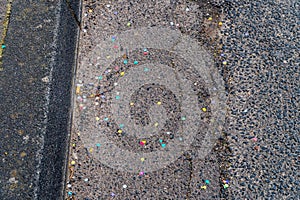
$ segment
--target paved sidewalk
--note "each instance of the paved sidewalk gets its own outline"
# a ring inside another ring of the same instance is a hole
[[[189,1],[181,0],[101,1],[41,0],[37,1],[12,1],[10,22],[5,39],[5,47],[0,74],[0,199],[84,199],[257,199],[285,199],[298,200],[300,188],[298,177],[299,165],[299,103],[300,29],[299,0],[205,0]],[[0,0],[0,22],[5,17],[7,1]],[[1,32],[5,29],[1,23]]]

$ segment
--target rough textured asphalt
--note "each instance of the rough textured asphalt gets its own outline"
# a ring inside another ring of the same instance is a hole
[[[299,172],[299,94],[300,39],[300,6],[299,1],[273,1],[235,1],[230,8],[226,9],[226,27],[223,33],[224,38],[222,38],[224,58],[229,63],[225,67],[224,78],[228,84],[229,105],[230,109],[225,128],[231,155],[228,159],[228,175],[231,180],[228,199],[300,199]]]

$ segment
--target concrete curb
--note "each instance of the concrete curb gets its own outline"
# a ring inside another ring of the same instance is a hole
[[[80,16],[81,4],[79,0],[70,2],[61,1],[13,2],[10,24],[6,39],[7,48],[3,57],[3,70],[0,75],[0,91],[2,101],[0,118],[2,122],[0,129],[2,137],[1,146],[1,158],[0,191],[0,199],[63,199],[69,139],[71,124],[71,104],[73,79],[75,72],[78,32],[78,24],[73,15]]]

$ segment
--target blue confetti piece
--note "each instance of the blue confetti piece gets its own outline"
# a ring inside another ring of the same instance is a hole
[[[117,101],[118,100],[120,99],[120,96],[117,96],[115,97]]]
[[[126,60],[124,60],[124,64],[127,64],[129,62]]]
[[[165,148],[166,146],[167,145],[163,143],[162,145],[161,143],[162,148]]]
[[[98,79],[101,80],[103,79],[103,76],[99,76]]]
[[[96,146],[99,147],[102,145],[99,143],[97,143]]]
[[[134,61],[134,64],[137,65],[138,63],[138,61]]]
[[[119,127],[122,128],[124,127],[124,124],[120,124]]]

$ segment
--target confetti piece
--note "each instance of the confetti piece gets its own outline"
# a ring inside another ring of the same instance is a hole
[[[227,184],[225,184],[223,185],[224,189],[228,188],[230,186]]]
[[[71,161],[71,164],[74,165],[75,165],[76,162],[75,161]]]
[[[219,22],[218,25],[221,26],[224,24],[221,22]]]
[[[149,68],[145,67],[144,70],[146,72],[150,71],[149,70]]]
[[[202,109],[203,112],[206,112],[207,110],[204,106]]]
[[[162,145],[161,143],[162,148],[165,148],[166,146],[167,145],[163,143]]]
[[[208,20],[210,21],[214,18],[211,17],[209,17]]]
[[[97,143],[96,146],[99,147],[102,145],[99,143]]]
[[[140,174],[138,175],[143,176],[144,174],[144,172],[142,171],[138,173]]]
[[[181,116],[181,120],[184,120],[182,121],[186,120],[186,118],[184,115],[182,118]]]
[[[252,139],[253,142],[257,142],[259,140],[255,137],[253,138]]]
[[[119,135],[120,134],[123,132],[120,128],[118,131]]]
[[[203,185],[205,186],[201,186],[201,189],[206,190],[207,188],[207,186]]]
[[[141,158],[141,161],[144,162],[145,160],[145,158]]]
[[[161,143],[164,141],[161,139],[158,141]]]
[[[92,147],[91,149],[90,147],[89,152],[92,153],[94,149]]]
[[[125,190],[127,187],[127,185],[124,184],[123,187]]]
[[[120,99],[120,96],[117,96],[115,97],[117,101],[118,100]]]
[[[210,184],[210,181],[209,180],[205,180],[206,185],[207,184]]]
[[[124,124],[120,124],[119,127],[122,128],[124,127]]]
[[[130,27],[131,25],[130,21],[129,23],[128,21],[127,26]]]
[[[161,102],[159,101],[158,100],[157,105],[161,105]]]
[[[88,12],[91,13],[94,11],[91,9],[89,9]]]
[[[73,193],[70,191],[68,193],[69,196],[72,196]]]
[[[146,144],[146,140],[141,140],[141,142],[145,145]]]
[[[76,94],[80,94],[80,86],[77,86],[76,89]]]
[[[98,117],[96,117],[96,120],[99,121],[101,119]]]
[[[157,121],[154,125],[156,128],[158,125]]]
[[[123,76],[125,75],[125,72],[121,72],[120,75]]]
[[[224,66],[225,65],[228,63],[225,61],[222,62]]]
[[[138,63],[138,61],[134,61],[134,64],[137,65]]]
[[[123,62],[124,64],[128,64],[128,60],[124,60]]]
[[[133,106],[135,104],[132,102],[131,101],[130,106]]]
[[[105,116],[104,121],[108,121],[109,119],[110,118],[106,117]]]
[[[1,49],[5,49],[6,47],[7,46],[3,44],[1,47],[3,48]]]

